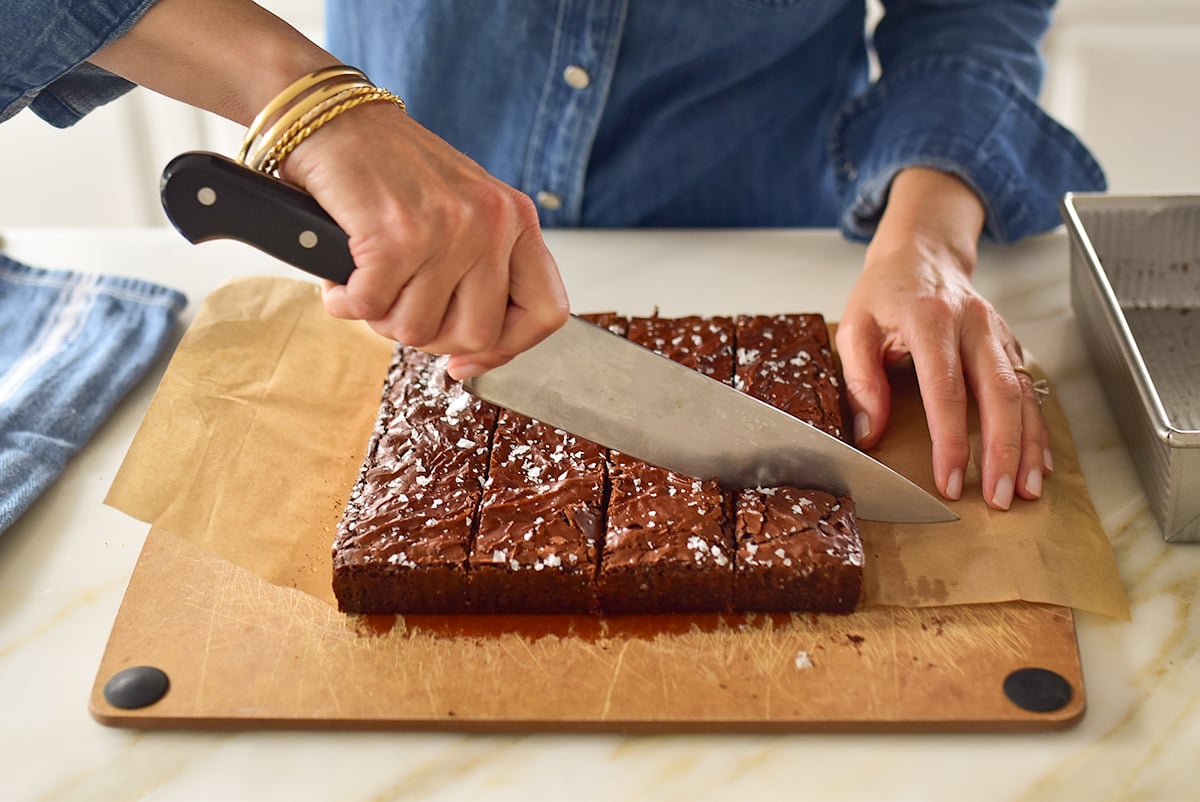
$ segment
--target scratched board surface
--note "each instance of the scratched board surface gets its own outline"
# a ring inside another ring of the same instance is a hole
[[[913,609],[875,607],[849,615],[631,616],[603,619],[584,616],[347,616],[309,595],[273,585],[156,528],[150,532],[120,610],[91,695],[91,713],[105,725],[134,727],[261,727],[639,731],[924,730],[1033,730],[1066,728],[1081,719],[1085,704],[1074,622],[1069,608],[1020,603]],[[1047,668],[1066,679],[1072,691],[1068,704],[1052,712],[1034,713],[1014,705],[1003,692],[1004,679],[1016,669]],[[139,710],[121,710],[104,701],[103,686],[118,671],[136,665],[155,665],[168,673],[171,688],[159,702]]]

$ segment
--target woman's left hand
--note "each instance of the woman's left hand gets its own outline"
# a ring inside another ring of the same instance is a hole
[[[867,449],[878,442],[888,423],[891,405],[887,366],[911,356],[918,378],[932,442],[933,473],[938,490],[948,499],[960,498],[970,457],[967,411],[969,391],[978,403],[982,439],[981,468],[983,497],[992,508],[1007,510],[1016,494],[1029,500],[1041,497],[1044,473],[1052,469],[1049,434],[1031,379],[1016,369],[1024,364],[1021,348],[1005,321],[970,282],[985,211],[973,190],[951,175],[923,168],[908,168],[894,178],[886,210],[867,250],[864,268],[838,325],[837,342],[848,392],[856,444]]]

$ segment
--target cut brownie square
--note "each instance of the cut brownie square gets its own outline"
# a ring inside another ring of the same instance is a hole
[[[596,613],[595,580],[603,521],[605,455],[598,445],[505,409],[498,422],[479,517],[479,523],[470,558],[469,583],[472,611],[483,613]]]
[[[852,612],[861,595],[863,554],[852,499],[819,491],[780,486],[741,491],[737,496],[736,533],[738,544],[734,590],[734,608],[741,611]]]
[[[736,329],[737,361],[735,387],[817,427],[840,439],[843,435],[841,400],[838,375],[824,318],[816,313],[764,316],[738,316]]]
[[[610,614],[680,612],[723,612],[731,607],[733,584],[733,542],[729,515],[730,499],[715,480],[699,480],[674,473],[613,451],[610,466],[611,487],[605,540],[597,584],[603,611]],[[733,320],[729,318],[692,318],[633,318],[628,326],[630,339],[728,384],[733,378]]]
[[[733,607],[745,611],[810,611],[848,612],[854,609],[861,593],[863,552],[851,498],[820,491],[783,486],[743,490],[737,494],[735,517],[737,549]],[[817,315],[739,316],[736,331],[738,364],[736,386],[751,395],[808,422],[838,438],[843,430],[836,369],[824,320]]]
[[[597,613],[596,580],[604,521],[607,449],[510,410],[501,410],[493,441],[488,476],[479,513],[478,528],[469,559],[469,586],[473,611],[486,613]],[[624,337],[627,320],[609,312],[581,316]]]
[[[340,524],[333,550],[334,592],[342,611],[365,613],[439,613],[468,611],[467,558],[474,518],[480,499],[497,409],[471,396],[445,373],[446,360],[399,345],[385,384],[380,411],[367,455]]]

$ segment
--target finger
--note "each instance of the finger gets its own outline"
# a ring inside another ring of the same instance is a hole
[[[982,443],[981,464],[981,486],[986,503],[995,509],[1006,510],[1011,506],[1018,477],[1022,451],[1022,388],[1011,365],[1020,357],[1010,353],[1002,343],[1005,338],[1012,343],[1011,336],[1000,332],[989,324],[968,326],[964,329],[963,352],[973,391],[978,403]]]
[[[448,353],[455,350],[455,344],[449,341],[441,342],[439,336],[457,283],[457,267],[444,258],[429,263],[401,288],[393,305],[383,317],[370,321],[376,331],[394,340],[431,353]]]
[[[1021,497],[1031,500],[1041,498],[1045,474],[1049,468],[1046,457],[1050,452],[1051,442],[1048,428],[1034,381],[1030,376],[1018,372],[1017,377],[1022,386],[1022,433],[1021,460],[1016,482],[1017,492]]]
[[[455,288],[436,336],[428,348],[436,353],[467,354],[490,351],[498,344],[508,305],[508,259],[479,261],[469,269]]]
[[[356,266],[345,285],[328,284],[322,296],[326,310],[333,317],[344,319],[375,321],[383,320],[391,311],[403,289],[414,276],[423,270],[427,257],[417,258],[408,257],[388,258],[382,256],[356,254],[354,259]]]
[[[567,296],[555,262],[541,236],[535,214],[534,224],[524,228],[515,241],[510,258],[509,298],[496,347],[485,351],[451,357],[447,370],[453,378],[463,379],[478,375],[507,362],[514,356],[538,343],[565,323],[569,313]]]
[[[889,421],[891,402],[891,387],[885,370],[883,336],[875,322],[856,323],[843,321],[836,331],[836,341],[850,409],[852,432],[855,444],[861,448],[870,448],[878,442]]]
[[[956,499],[961,496],[966,469],[970,458],[970,446],[967,424],[967,393],[965,376],[959,353],[957,332],[947,330],[947,326],[931,316],[914,330],[910,349],[917,375],[932,445],[932,463],[935,482],[945,498]]]

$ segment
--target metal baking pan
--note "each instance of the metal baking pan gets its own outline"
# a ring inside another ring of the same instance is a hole
[[[1127,196],[1067,193],[1060,207],[1071,241],[1070,266],[1071,302],[1092,360],[1100,375],[1123,438],[1132,455],[1148,499],[1167,541],[1200,541],[1200,196]]]

